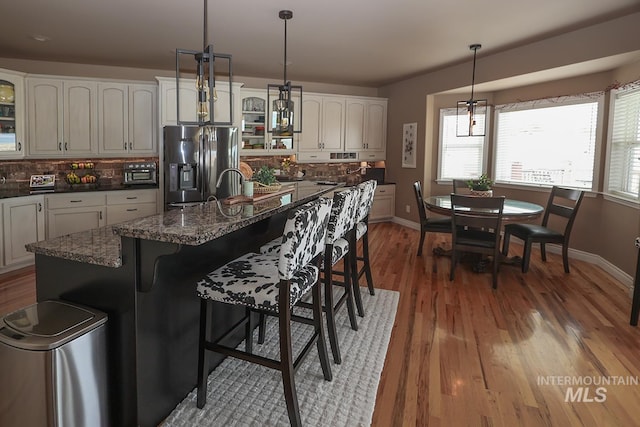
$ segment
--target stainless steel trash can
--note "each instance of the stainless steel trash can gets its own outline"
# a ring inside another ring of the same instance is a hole
[[[44,301],[6,315],[0,323],[0,414],[0,426],[108,426],[106,351],[106,314],[90,308],[59,301]]]

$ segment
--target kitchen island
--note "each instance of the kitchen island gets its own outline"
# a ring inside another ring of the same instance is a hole
[[[258,250],[260,245],[280,235],[289,210],[334,189],[336,185],[319,185],[307,181],[293,184],[289,193],[256,203],[229,205],[215,201],[126,222],[107,228],[78,233],[28,245],[27,249],[36,254],[36,287],[38,300],[61,299],[87,305],[108,313],[108,354],[111,424],[121,426],[156,426],[196,385],[199,301],[195,291],[195,282],[217,267],[247,252]],[[244,314],[243,308],[221,304],[215,311],[216,330],[221,331],[235,324]],[[211,368],[221,361],[223,357],[213,358]],[[243,337],[240,332],[236,339],[239,343]]]

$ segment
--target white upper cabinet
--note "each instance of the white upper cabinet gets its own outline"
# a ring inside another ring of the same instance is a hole
[[[342,151],[344,138],[345,108],[345,97],[326,95],[303,95],[302,126],[302,135],[300,141],[299,151]]]
[[[156,136],[157,126],[157,89],[156,85],[146,84],[98,83],[99,103],[98,110],[100,122],[99,133],[99,153],[106,155],[140,155],[144,154],[153,155],[157,153],[157,140]]]
[[[29,154],[33,156],[90,156],[97,153],[98,128],[97,111],[97,83],[90,81],[80,81],[27,77],[28,116],[29,126]]]
[[[156,77],[159,83],[160,110],[161,126],[173,125],[177,125],[177,90],[175,78]],[[180,120],[193,122],[197,121],[196,111],[197,99],[197,91],[194,79],[180,79],[179,89],[180,91]],[[229,86],[227,82],[220,82],[216,88],[217,100],[214,106],[214,119],[221,122],[230,120],[229,99]],[[232,83],[233,97],[233,125],[238,127],[241,122],[240,88],[243,87],[241,83]]]
[[[20,158],[24,156],[25,152],[25,101],[24,74],[7,70],[0,69],[0,158]]]

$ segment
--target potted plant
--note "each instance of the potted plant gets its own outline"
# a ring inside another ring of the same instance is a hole
[[[281,184],[278,182],[274,173],[274,169],[267,166],[262,166],[259,170],[254,173],[252,179],[254,183],[254,192],[259,193],[263,193],[277,191],[281,188]]]
[[[467,184],[470,190],[471,195],[485,197],[492,197],[493,195],[492,189],[493,181],[485,174],[481,174],[478,179],[475,179],[467,181]]]

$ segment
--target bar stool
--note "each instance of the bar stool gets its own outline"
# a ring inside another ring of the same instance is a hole
[[[355,301],[359,316],[364,317],[364,309],[361,296],[359,282],[360,278],[365,275],[370,295],[375,295],[375,293],[371,271],[369,254],[368,223],[369,215],[373,201],[377,184],[376,180],[368,180],[358,185],[361,194],[357,211],[355,231],[352,245],[354,249],[351,254],[354,280],[354,291]],[[357,243],[362,238],[362,256],[358,256]],[[361,269],[358,268],[358,261],[362,261],[363,265]]]
[[[208,372],[207,350],[238,358],[281,371],[289,420],[292,426],[302,426],[294,378],[295,373],[315,342],[325,380],[330,381],[332,377],[323,331],[321,293],[319,278],[319,266],[325,247],[326,232],[331,210],[332,200],[321,198],[303,205],[290,213],[285,225],[279,256],[250,253],[236,259],[208,274],[197,283],[197,294],[201,299],[198,372],[197,407],[202,408],[206,402],[206,388]],[[252,354],[251,312],[277,316],[279,320],[280,361]],[[246,306],[246,316],[218,340],[210,341],[212,325],[207,322],[213,301]],[[297,358],[293,359],[291,328],[291,320],[314,325],[314,333]],[[312,294],[312,320],[293,315],[292,308],[309,290]],[[245,325],[245,351],[221,344],[221,341]]]

